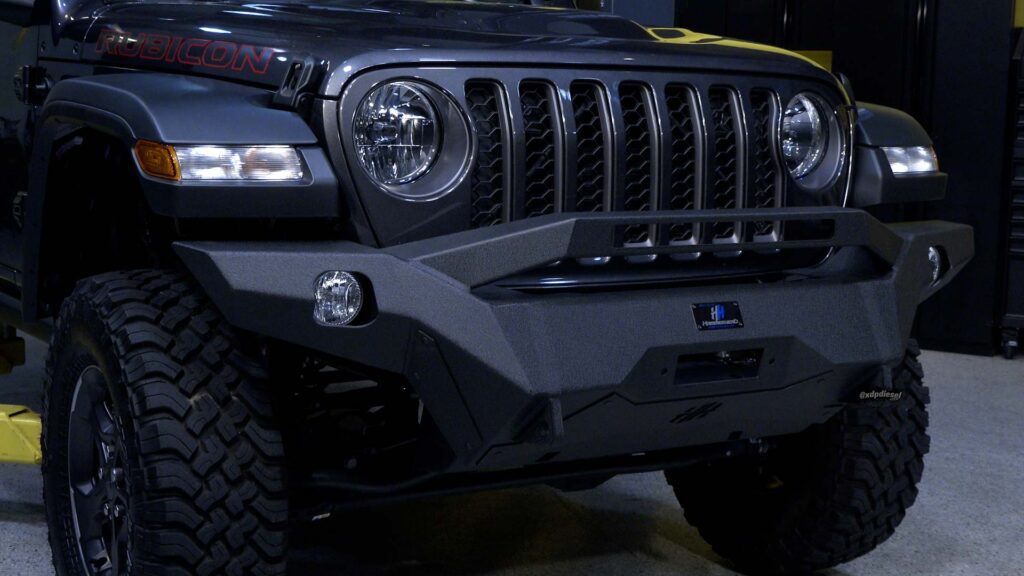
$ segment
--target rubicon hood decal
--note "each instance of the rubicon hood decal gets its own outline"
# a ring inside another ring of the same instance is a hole
[[[335,98],[352,76],[371,68],[427,63],[441,66],[499,63],[532,66],[647,67],[814,76],[833,85],[836,81],[827,73],[789,55],[766,52],[748,45],[667,41],[632,22],[606,14],[481,2],[457,2],[393,0],[315,0],[308,3],[245,3],[235,0],[178,3],[150,2],[117,2],[96,9],[101,0],[83,0],[78,19],[64,31],[64,37],[90,46],[79,53],[82,60],[128,68],[198,73],[277,88],[286,77],[294,59],[312,57],[325,63],[326,74],[318,89],[319,94]]]
[[[266,74],[276,52],[273,48],[241,44],[232,41],[185,37],[156,33],[136,33],[104,29],[98,35],[95,52],[121,58],[166,62],[195,67],[201,67],[219,70],[224,69],[260,75]]]

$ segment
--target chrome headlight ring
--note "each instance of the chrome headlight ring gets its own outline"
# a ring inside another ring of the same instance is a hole
[[[443,130],[435,106],[427,96],[424,89],[410,82],[392,82],[374,88],[360,103],[353,122],[353,132],[358,160],[371,179],[382,185],[398,185],[411,183],[429,171],[437,157],[442,140]]]
[[[365,174],[379,189],[395,197],[412,201],[434,200],[446,195],[465,177],[471,163],[474,143],[469,125],[461,108],[452,97],[432,85],[414,79],[393,79],[378,84],[369,90],[356,108],[350,127],[355,158]]]
[[[802,188],[814,191],[824,190],[833,186],[845,163],[848,149],[837,111],[823,98],[812,92],[802,92],[793,97],[783,110],[779,136],[780,153],[784,164],[793,180]]]

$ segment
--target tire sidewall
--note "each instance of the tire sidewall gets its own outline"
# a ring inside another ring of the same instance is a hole
[[[76,538],[70,491],[69,458],[69,420],[76,384],[82,373],[89,367],[98,367],[105,377],[126,452],[125,456],[129,469],[129,517],[132,523],[138,522],[136,495],[140,493],[136,471],[140,469],[138,458],[137,436],[128,401],[128,392],[123,375],[123,367],[109,333],[99,316],[87,303],[73,297],[65,302],[50,347],[44,391],[43,475],[44,498],[54,564],[59,576],[87,576]]]
[[[667,474],[687,518],[720,555],[733,561],[741,572],[764,574],[811,573],[858,558],[890,538],[916,499],[929,447],[927,406],[930,396],[924,383],[917,345],[912,340],[902,363],[891,370],[893,391],[901,393],[897,400],[850,402],[828,422],[789,438],[765,458],[753,461],[726,462]]]

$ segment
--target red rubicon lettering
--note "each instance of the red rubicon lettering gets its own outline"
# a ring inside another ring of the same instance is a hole
[[[100,32],[96,45],[96,52],[101,53],[107,53],[112,54],[116,52],[121,41],[120,34],[114,30],[105,29]]]
[[[130,57],[139,57],[141,53],[143,45],[143,42],[138,38],[126,36],[121,44],[120,44],[118,49],[121,56]]]
[[[241,45],[235,59],[232,69],[239,71],[249,68],[258,74],[265,74],[273,56],[273,50],[268,48],[262,48],[246,45]]]
[[[225,68],[232,64],[238,49],[236,44],[232,42],[222,41],[215,41],[207,47],[203,55],[203,64],[208,67],[213,68]]]
[[[139,57],[143,59],[152,60],[160,60],[164,59],[168,51],[168,47],[171,42],[171,38],[165,35],[153,34],[147,34],[142,41],[142,45]]]
[[[208,39],[171,36],[155,33],[135,33],[103,28],[98,35],[95,49],[97,53],[124,58],[138,58],[148,60],[161,60],[186,66],[219,69],[229,68],[238,72],[250,72],[256,74],[266,74],[274,57],[275,49],[255,46],[221,40],[213,41]]]
[[[178,61],[184,64],[194,66],[203,66],[202,52],[204,48],[210,44],[209,40],[191,38],[182,41],[178,50]]]

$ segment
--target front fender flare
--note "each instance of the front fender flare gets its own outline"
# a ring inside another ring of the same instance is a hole
[[[155,180],[140,174],[139,182],[150,210],[159,215],[177,218],[337,218],[342,216],[337,179],[327,156],[307,122],[295,111],[272,108],[273,91],[219,80],[160,73],[132,72],[66,79],[55,84],[38,115],[30,162],[31,183],[25,208],[23,308],[26,320],[38,318],[39,261],[49,170],[55,144],[84,127],[112,136],[131,150],[139,139],[172,144],[289,145],[297,147],[306,163],[309,174],[303,181],[287,184],[207,183],[184,184]]]

